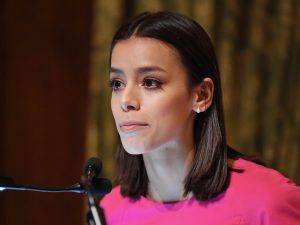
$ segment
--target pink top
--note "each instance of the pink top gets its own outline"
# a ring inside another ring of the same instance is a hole
[[[212,200],[206,201],[199,201],[194,198],[174,203],[162,203],[154,202],[144,197],[135,201],[125,198],[120,195],[120,186],[117,187],[101,201],[100,206],[103,207],[108,225],[152,225],[156,224],[161,225],[193,225],[197,224],[206,225],[293,225],[300,224],[300,187],[295,185],[293,182],[283,176],[275,170],[261,166],[249,161],[240,159],[235,162],[233,167],[239,169],[244,169],[243,173],[232,172],[231,182],[229,188],[223,193]]]

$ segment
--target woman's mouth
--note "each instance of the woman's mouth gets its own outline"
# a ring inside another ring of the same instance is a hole
[[[119,125],[120,130],[125,133],[129,133],[137,131],[141,129],[143,129],[147,127],[148,127],[150,126],[146,123],[138,121],[123,121],[125,122],[121,122]]]

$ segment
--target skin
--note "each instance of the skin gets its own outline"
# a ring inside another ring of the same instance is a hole
[[[149,179],[148,197],[155,201],[166,202],[178,201],[183,199],[183,181],[189,169],[194,156],[193,137],[193,127],[197,109],[204,111],[211,105],[213,93],[213,81],[209,78],[205,78],[202,83],[191,89],[188,84],[188,76],[186,70],[181,61],[180,55],[176,49],[156,39],[148,38],[131,37],[130,39],[119,41],[115,46],[112,52],[110,77],[112,89],[111,106],[117,129],[121,138],[122,143],[126,151],[131,154],[142,154]]]

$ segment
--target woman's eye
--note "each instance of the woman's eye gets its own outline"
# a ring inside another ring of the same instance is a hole
[[[154,79],[153,79],[148,78],[144,79],[142,86],[143,86],[147,88],[152,89],[161,87],[162,83],[161,81]]]
[[[111,87],[113,91],[116,91],[123,87],[123,83],[119,80],[110,80],[109,83],[110,88]]]

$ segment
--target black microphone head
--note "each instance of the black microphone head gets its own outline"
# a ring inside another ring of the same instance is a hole
[[[110,180],[103,178],[94,178],[92,181],[93,188],[92,190],[92,194],[98,196],[102,196],[107,194],[111,192],[112,188],[112,184]]]
[[[86,163],[84,167],[84,171],[83,172],[86,177],[89,177],[90,175],[91,170],[92,170],[94,174],[92,175],[95,177],[97,177],[100,173],[102,169],[102,164],[100,160],[101,159],[99,159],[95,157],[91,157],[93,158],[89,158]]]

